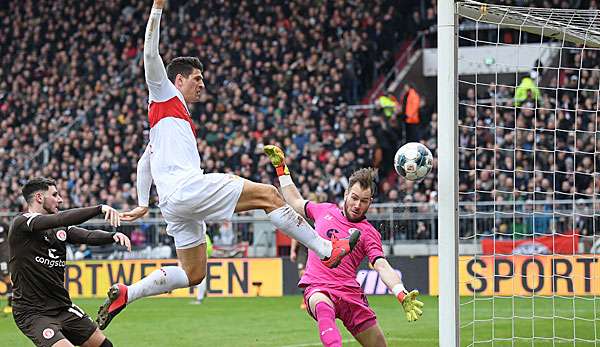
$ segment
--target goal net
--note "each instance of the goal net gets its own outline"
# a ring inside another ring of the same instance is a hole
[[[458,205],[459,225],[458,289],[460,297],[460,345],[465,346],[546,346],[555,345],[600,346],[600,198],[600,167],[598,119],[600,76],[600,11],[500,6],[470,1],[458,1],[455,9],[458,20],[457,40],[458,150]]]

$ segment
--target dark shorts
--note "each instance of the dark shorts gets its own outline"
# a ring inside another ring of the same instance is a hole
[[[97,328],[97,326],[87,314],[77,306],[73,305],[72,307],[60,312],[56,314],[46,314],[26,312],[19,312],[13,311],[13,316],[16,324],[19,328],[36,346],[43,347],[50,347],[60,340],[66,339],[75,345],[81,345],[90,338]]]
[[[308,255],[308,251],[306,247],[302,245],[297,246],[296,259],[296,263],[299,271],[300,270],[304,270],[306,265]]]

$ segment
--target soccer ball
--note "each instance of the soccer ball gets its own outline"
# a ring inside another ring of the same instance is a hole
[[[416,142],[411,142],[404,145],[397,150],[394,160],[395,171],[401,176],[412,181],[417,181],[423,179],[431,171],[432,167],[433,157],[429,149],[425,146]]]

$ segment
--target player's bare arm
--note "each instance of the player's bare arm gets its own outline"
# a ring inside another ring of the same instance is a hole
[[[264,147],[264,151],[270,159],[272,164],[275,168],[280,181],[281,191],[285,201],[299,214],[304,218],[307,218],[304,208],[307,202],[301,195],[291,178],[289,170],[285,162],[285,156],[283,152],[279,147],[272,145],[268,145]]]
[[[128,212],[124,212],[120,214],[121,218],[121,220],[126,221],[134,221],[142,217],[148,213],[149,209],[148,207],[140,206],[139,206]]]
[[[420,294],[416,289],[409,292],[406,290],[398,274],[394,270],[385,258],[378,258],[373,265],[374,268],[378,273],[381,279],[386,285],[396,296],[401,303],[405,311],[407,320],[410,322],[418,320],[422,314],[422,308],[424,304],[415,298]]]
[[[296,250],[298,242],[297,240],[293,239],[291,240],[290,253],[290,260],[293,262],[295,262],[297,257],[297,253]]]

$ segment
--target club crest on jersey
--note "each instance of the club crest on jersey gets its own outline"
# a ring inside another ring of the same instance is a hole
[[[56,236],[58,240],[62,241],[66,241],[67,238],[67,234],[65,230],[59,230],[56,232]]]
[[[45,339],[51,339],[55,334],[53,330],[54,329],[49,328],[45,328],[47,329],[44,329],[42,334]]]
[[[339,234],[341,232],[335,229],[328,229],[326,233],[327,237],[331,238],[331,237],[335,232],[335,234]]]
[[[348,228],[348,233],[351,235],[355,233],[356,232],[360,232],[360,230],[356,228],[350,228],[349,230]]]

